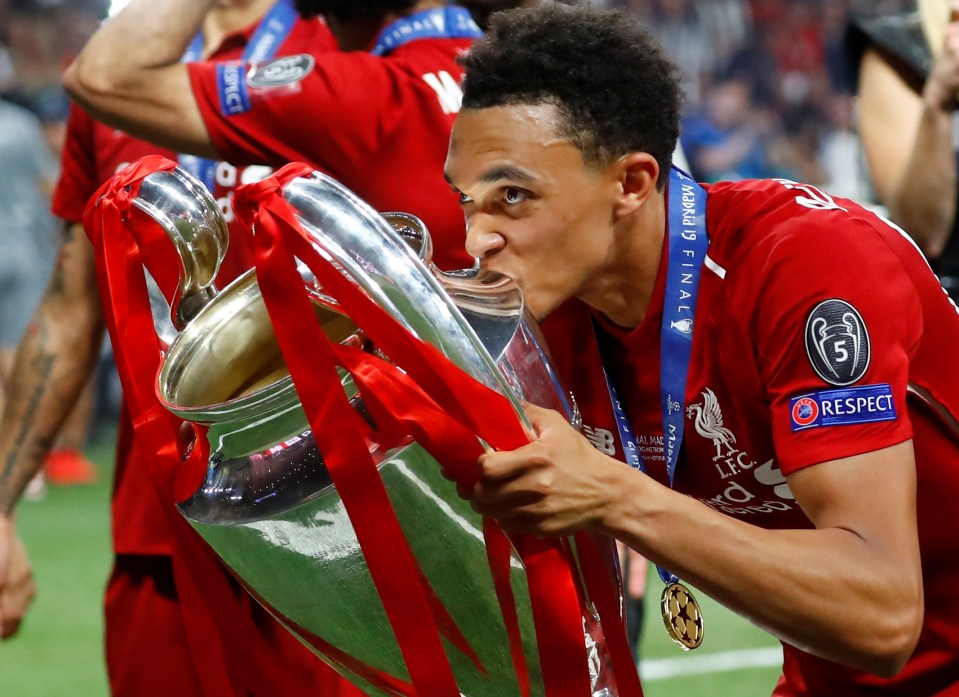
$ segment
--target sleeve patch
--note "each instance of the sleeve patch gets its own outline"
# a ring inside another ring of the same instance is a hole
[[[294,84],[300,81],[310,73],[315,68],[315,59],[309,53],[277,58],[261,65],[255,66],[250,72],[246,79],[246,84],[250,87],[256,89],[266,89],[286,86]]]
[[[219,64],[216,66],[217,74],[217,86],[219,97],[220,109],[222,116],[231,116],[244,113],[250,110],[250,101],[244,73],[244,64],[237,62]]]
[[[869,423],[896,420],[897,416],[891,388],[889,384],[875,384],[842,389],[823,390],[801,395],[790,399],[790,419],[793,432],[820,427]]]
[[[853,306],[842,300],[833,298],[819,303],[809,314],[805,328],[805,342],[806,352],[812,366],[818,376],[828,383],[839,386],[851,385],[863,377],[869,365],[870,357],[870,345],[868,333],[861,315]]]

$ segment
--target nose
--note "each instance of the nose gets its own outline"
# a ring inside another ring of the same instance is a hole
[[[466,251],[475,258],[482,259],[505,247],[506,241],[502,234],[496,231],[492,216],[482,213],[475,213],[467,218],[466,225]]]

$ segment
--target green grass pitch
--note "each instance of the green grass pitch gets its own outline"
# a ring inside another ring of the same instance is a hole
[[[0,644],[0,697],[100,697],[108,694],[102,651],[102,596],[110,566],[109,527],[110,445],[93,449],[90,454],[101,466],[100,481],[93,486],[50,488],[44,500],[20,504],[17,523],[34,563],[39,595],[18,637]],[[649,580],[650,603],[647,608],[642,647],[645,697],[764,697],[770,694],[779,673],[775,640],[697,593],[703,605],[706,625],[703,647],[687,654],[667,639],[657,607],[660,583],[653,570]]]

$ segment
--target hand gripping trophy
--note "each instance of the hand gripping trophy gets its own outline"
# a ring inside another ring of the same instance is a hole
[[[370,695],[440,697],[564,696],[639,697],[643,693],[623,631],[619,582],[610,540],[587,534],[546,540],[505,534],[456,495],[457,485],[470,485],[476,459],[487,448],[513,448],[527,440],[531,431],[521,406],[524,400],[574,415],[516,287],[506,278],[469,270],[445,274],[430,265],[430,235],[416,218],[403,214],[378,214],[337,182],[302,165],[289,165],[267,181],[239,189],[233,205],[255,237],[257,266],[218,292],[214,279],[229,240],[216,203],[193,177],[162,158],[144,158],[103,186],[86,213],[102,273],[107,319],[135,422],[168,458],[151,473],[163,500],[196,531],[255,597],[325,661]],[[162,292],[177,333],[168,343],[154,332],[144,267]],[[193,425],[196,439],[187,447],[177,438],[180,419]]]

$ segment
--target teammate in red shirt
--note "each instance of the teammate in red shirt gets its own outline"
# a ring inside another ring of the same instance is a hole
[[[345,0],[315,0],[301,3],[301,11],[326,15],[343,51],[314,59],[308,56],[285,57],[259,66],[211,61],[182,64],[177,59],[212,1],[178,0],[170,3],[136,2],[99,30],[64,76],[67,89],[97,117],[157,143],[207,156],[215,154],[232,162],[276,164],[301,160],[341,181],[378,210],[401,210],[422,217],[435,240],[435,262],[444,269],[470,267],[474,261],[463,250],[464,232],[462,214],[441,175],[448,135],[460,103],[460,68],[455,60],[480,32],[465,9],[428,0],[379,0],[362,4]],[[150,29],[158,25],[168,28],[161,36]]]
[[[474,507],[513,531],[545,535],[591,529],[620,539],[672,574],[690,582],[783,640],[786,660],[775,695],[959,695],[959,557],[955,554],[959,491],[959,376],[952,352],[959,339],[959,314],[915,247],[901,231],[851,202],[790,181],[753,181],[701,187],[668,165],[678,130],[679,92],[675,69],[655,41],[630,16],[596,9],[548,6],[496,15],[490,33],[465,56],[464,106],[453,131],[445,172],[459,193],[468,223],[467,247],[485,268],[515,278],[534,314],[564,313],[545,322],[551,346],[583,413],[583,438],[556,412],[530,407],[537,439],[521,449],[482,456],[480,481],[470,495]],[[691,604],[682,608],[684,590],[668,575],[667,612],[675,639],[694,646],[703,626]]]
[[[157,150],[155,146],[99,123],[75,106],[70,116],[60,179],[54,196],[53,211],[67,225],[57,269],[19,355],[20,368],[11,387],[12,408],[0,426],[0,452],[11,467],[0,478],[0,500],[7,515],[18,498],[24,481],[41,465],[43,453],[89,373],[104,333],[92,248],[80,225],[86,204],[100,184],[125,165]],[[112,695],[210,695],[226,678],[237,695],[262,693],[228,662],[239,649],[228,641],[245,642],[249,637],[228,637],[223,646],[231,676],[209,675],[219,669],[196,644],[219,638],[199,634],[188,608],[181,600],[170,558],[178,551],[143,460],[125,409],[119,427],[112,519],[115,566],[107,589],[106,618],[107,663]],[[320,54],[337,48],[323,20],[299,20],[291,3],[262,0],[243,7],[217,10],[205,19],[203,36],[212,57],[235,60],[269,41],[276,41],[270,52]],[[281,667],[283,683],[268,686],[275,694],[340,695],[340,679],[273,620],[264,610],[231,581],[235,595],[229,598],[208,598],[233,612],[250,614],[262,633],[259,639],[270,648],[266,659]],[[235,186],[270,175],[268,167],[239,168],[226,162],[192,162],[180,161],[201,175],[218,199],[229,223],[233,223],[229,200]],[[228,281],[253,264],[244,235],[232,230],[230,249],[221,271],[220,282]],[[259,32],[258,18],[265,15],[284,29],[274,34]],[[2,617],[5,633],[16,628],[20,616],[14,611]],[[199,40],[190,50],[202,51]],[[175,152],[158,153],[176,159]]]

